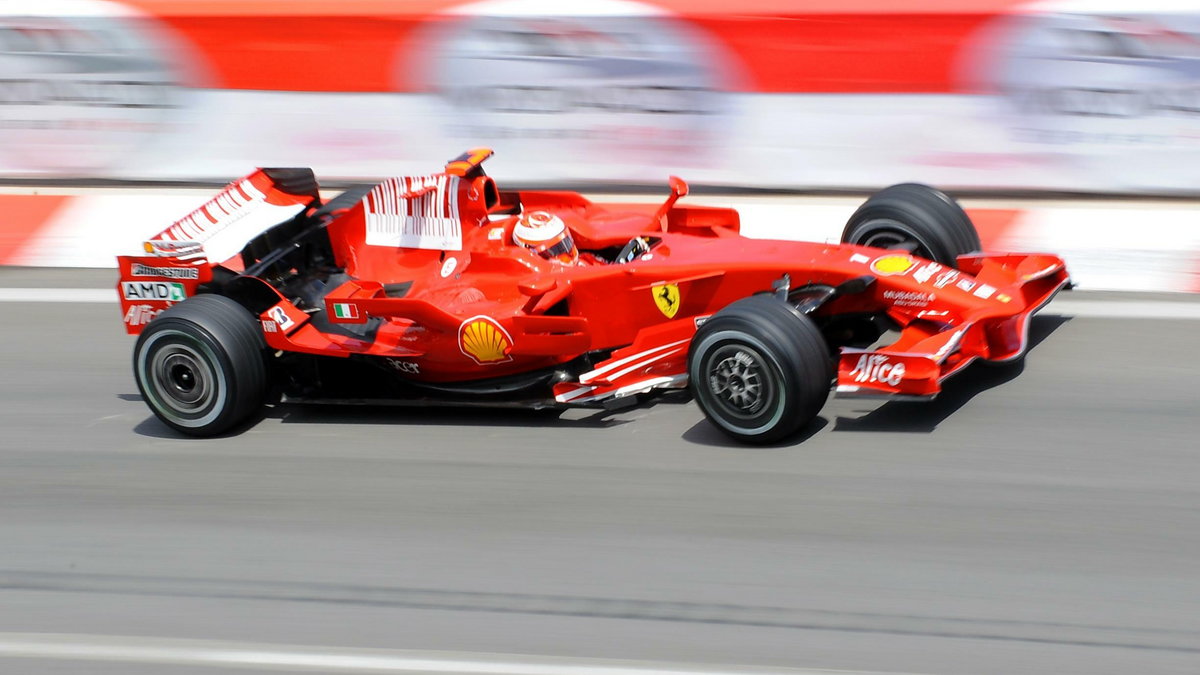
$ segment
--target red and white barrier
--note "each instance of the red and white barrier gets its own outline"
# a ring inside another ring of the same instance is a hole
[[[1083,289],[1100,290],[1200,292],[1200,204],[1127,202],[1024,203],[1018,206],[965,202],[987,250],[1046,251],[1064,255],[1076,283]],[[139,252],[141,242],[205,202],[213,191],[193,190],[163,194],[142,190],[106,191],[56,195],[0,194],[0,212],[7,215],[0,227],[0,265],[114,268],[116,255]],[[846,198],[730,197],[694,196],[688,202],[738,208],[746,236],[837,242],[843,225],[862,199]],[[597,196],[596,201],[629,201],[629,197]],[[657,197],[643,196],[638,201],[659,201]]]

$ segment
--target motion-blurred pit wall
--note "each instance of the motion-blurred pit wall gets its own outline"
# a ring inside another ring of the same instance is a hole
[[[254,166],[312,166],[324,181],[377,178],[420,170],[469,146],[491,145],[510,181],[528,184],[660,185],[667,173],[685,174],[694,185],[786,189],[864,189],[912,179],[958,189],[1195,195],[1200,188],[1200,5],[1179,1],[1138,2],[970,0],[931,3],[927,0],[751,0],[735,3],[706,0],[572,0],[395,1],[261,0],[198,3],[178,0],[11,0],[0,11],[0,179],[224,182]]]

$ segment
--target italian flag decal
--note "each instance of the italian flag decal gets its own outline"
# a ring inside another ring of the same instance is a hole
[[[335,317],[339,319],[358,319],[359,317],[357,306],[350,303],[333,303],[333,309]]]

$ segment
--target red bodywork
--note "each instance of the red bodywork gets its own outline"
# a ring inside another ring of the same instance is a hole
[[[582,363],[552,385],[545,398],[570,406],[604,403],[654,389],[686,387],[689,340],[703,320],[735,300],[760,292],[792,293],[793,302],[810,290],[859,287],[805,309],[819,325],[844,316],[887,316],[900,331],[893,344],[870,351],[842,346],[835,389],[841,395],[932,397],[943,380],[977,358],[1003,362],[1024,353],[1029,317],[1069,281],[1062,259],[1048,254],[979,254],[960,257],[957,270],[898,252],[850,245],[754,239],[739,235],[739,213],[730,209],[676,205],[682,182],[665,206],[594,204],[575,192],[499,192],[478,166],[491,152],[475,150],[432,176],[397,178],[380,185],[347,209],[332,212],[325,226],[335,263],[348,277],[326,292],[319,306],[301,306],[272,286],[279,299],[259,315],[267,344],[274,350],[331,357],[376,356],[405,381],[435,384],[468,383]],[[238,210],[264,203],[285,213],[311,213],[322,205],[315,191],[287,192],[261,169],[146,244],[148,255],[120,257],[122,304],[127,331],[133,334],[177,297],[159,299],[162,289],[127,287],[127,283],[168,283],[188,297],[203,289],[218,267],[240,272],[242,262],[237,254],[217,260],[210,255],[221,219],[237,221]],[[520,212],[551,211],[568,223],[581,254],[576,266],[547,260],[512,242],[512,231]],[[634,237],[650,238],[651,250],[624,265],[604,261]],[[328,325],[373,326],[363,337],[321,329],[314,317],[323,311]]]

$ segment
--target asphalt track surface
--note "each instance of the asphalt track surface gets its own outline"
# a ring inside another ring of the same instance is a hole
[[[733,446],[706,423],[693,403],[665,402],[616,413],[569,412],[559,417],[496,411],[278,408],[236,435],[204,441],[178,437],[154,419],[138,396],[128,368],[132,339],[124,335],[115,304],[0,303],[0,673],[226,673],[246,671],[191,662],[153,663],[4,656],[20,633],[49,633],[125,642],[161,638],[334,648],[411,649],[939,674],[1200,673],[1200,342],[1197,321],[1073,318],[1050,307],[1032,325],[1033,350],[1020,366],[970,368],[932,404],[830,401],[816,424],[797,441],[769,449]],[[116,272],[0,270],[0,286],[109,287]]]

